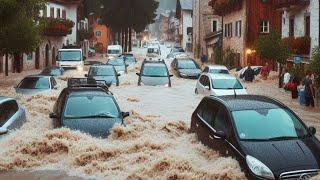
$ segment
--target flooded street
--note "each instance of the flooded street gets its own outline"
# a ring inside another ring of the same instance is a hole
[[[110,88],[119,104],[121,110],[130,112],[130,116],[125,119],[125,127],[119,125],[113,128],[112,132],[108,139],[98,139],[82,133],[65,129],[54,129],[49,114],[60,92],[66,85],[67,77],[84,77],[85,72],[69,71],[62,77],[56,78],[60,89],[48,94],[29,96],[15,94],[14,87],[27,73],[17,75],[9,79],[0,78],[0,95],[15,97],[22,106],[26,109],[28,122],[20,129],[0,138],[0,179],[75,179],[79,177],[87,179],[159,179],[245,179],[245,175],[236,160],[229,157],[222,157],[216,152],[204,146],[197,140],[196,135],[189,132],[191,115],[202,98],[194,93],[196,81],[172,77],[172,88],[158,87],[137,86],[138,77],[135,73],[139,71],[141,62],[145,54],[146,49],[133,49],[140,62],[137,65],[129,68],[129,73],[120,77],[120,86]],[[259,81],[249,84],[245,84],[250,94],[266,95],[277,99],[292,108],[308,125],[313,126],[320,132],[320,109],[308,109],[299,105],[297,100],[291,100],[291,95],[278,88],[276,78],[272,76],[271,80]],[[164,56],[169,52],[166,48]],[[38,73],[34,71],[27,74]]]

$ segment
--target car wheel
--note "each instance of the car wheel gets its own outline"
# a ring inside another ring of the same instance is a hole
[[[196,87],[195,91],[195,95],[196,93],[198,96],[199,92],[198,94],[198,89]]]

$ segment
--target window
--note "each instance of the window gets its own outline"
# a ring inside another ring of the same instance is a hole
[[[47,6],[44,6],[43,13],[43,17],[47,17]]]
[[[57,12],[57,18],[61,18],[60,13],[60,9],[58,7]]]
[[[265,20],[263,20],[262,22],[261,20],[260,28],[260,32],[263,33],[269,33],[269,21]]]
[[[310,37],[310,16],[306,16],[308,17],[305,17],[305,35],[306,37]]]
[[[50,8],[50,17],[54,18],[54,8]]]
[[[205,108],[202,115],[203,120],[204,120],[212,127],[213,127],[214,123],[215,116],[217,115],[218,107],[218,106],[211,101],[211,102],[209,101],[208,103],[207,101],[207,106],[203,108]]]
[[[95,35],[96,33],[96,37],[101,37],[102,34],[101,31],[96,31]]]
[[[214,32],[218,31],[218,22],[215,20],[213,20],[212,23],[212,32]]]
[[[217,131],[223,131],[228,137],[230,134],[230,128],[228,128],[227,119],[228,119],[228,115],[224,108],[221,107],[216,109],[219,109],[216,114],[215,119],[212,126],[213,126],[213,128]]]
[[[0,105],[0,127],[2,127],[13,115],[17,112],[19,108],[17,103],[15,102],[17,101],[11,100],[6,102],[5,102],[1,104]]]
[[[294,30],[295,22],[293,18],[291,20],[290,18],[289,25],[289,36],[293,37],[294,35]]]
[[[66,19],[66,10],[62,10],[62,18],[65,19]]]
[[[225,24],[225,37],[232,37],[232,23],[227,23],[229,24]]]
[[[241,30],[242,22],[243,21],[236,21],[236,22],[235,26],[236,24],[235,31],[235,36],[237,37],[241,37],[242,29]]]

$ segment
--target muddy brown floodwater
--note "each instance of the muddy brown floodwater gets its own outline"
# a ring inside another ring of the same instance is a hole
[[[51,121],[48,116],[60,92],[66,85],[67,77],[83,77],[85,72],[68,71],[63,77],[57,78],[60,89],[48,94],[29,96],[17,95],[12,88],[25,74],[8,79],[0,78],[1,89],[0,94],[15,97],[26,108],[28,122],[19,130],[14,131],[0,139],[0,179],[74,179],[80,178],[107,179],[245,179],[245,175],[241,170],[237,161],[229,157],[222,157],[215,151],[204,146],[199,142],[194,134],[189,133],[191,115],[202,97],[194,95],[195,81],[172,78],[172,88],[160,87],[138,87],[136,73],[139,68],[139,64],[135,67],[130,67],[128,74],[120,77],[120,86],[111,88],[122,110],[131,112],[130,116],[125,121],[126,127],[116,125],[108,139],[97,139],[83,133],[66,129],[53,129]],[[246,84],[250,93],[268,95],[276,98],[293,108],[308,125],[313,125],[320,131],[319,119],[320,115],[319,109],[310,110],[300,106],[296,101],[290,100],[290,95],[278,89],[276,80],[270,80],[257,82],[250,84]]]

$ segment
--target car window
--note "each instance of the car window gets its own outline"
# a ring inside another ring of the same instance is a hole
[[[278,108],[276,109],[266,109],[250,110],[236,111],[232,112],[232,114],[237,132],[241,140],[267,140],[271,138],[284,137],[302,137],[308,134],[307,130],[300,120],[289,111],[285,109]]]
[[[11,101],[7,101],[1,104],[0,105],[0,127],[4,125],[18,110],[19,109],[18,104],[13,100],[9,100]]]
[[[203,74],[204,79],[203,80],[203,86],[209,86],[210,88],[210,81],[208,76],[204,75]]]
[[[115,59],[110,59],[108,62],[108,64],[116,66],[123,66],[124,64],[124,60],[121,58],[117,58]]]
[[[205,72],[209,72],[209,67],[204,67],[206,68],[202,71]]]
[[[53,77],[49,78],[51,79],[51,84],[53,89],[57,84],[57,83]]]
[[[59,57],[59,61],[80,61],[81,59],[81,51],[60,51],[58,57]]]
[[[196,69],[198,68],[194,61],[192,60],[179,60],[178,63],[178,68],[181,69]]]
[[[218,110],[213,123],[213,128],[218,131],[223,131],[228,136],[229,136],[231,131],[231,126],[230,128],[227,119],[228,121],[228,114],[226,110],[221,106],[218,108]]]
[[[208,101],[210,102],[207,102],[206,106],[203,112],[202,117],[211,127],[213,126],[215,117],[216,117],[218,109],[218,107],[214,102]]]
[[[103,67],[105,66],[101,66],[97,67],[91,67],[89,70],[89,76],[115,76],[115,73],[113,67],[111,66]]]
[[[197,109],[197,114],[202,118],[203,117],[203,113],[206,109],[207,101],[206,99],[203,99],[200,103]]]
[[[205,77],[207,76],[203,75],[202,75],[199,80],[200,83],[204,86],[205,86]]]
[[[50,88],[50,84],[49,79],[48,77],[28,77],[24,79],[18,86],[19,88],[26,89],[48,89]]]
[[[117,107],[113,98],[108,96],[88,95],[73,95],[68,98],[65,106],[64,115],[67,118],[80,118],[90,116],[94,116],[103,114],[107,114],[114,117],[119,117],[119,112]]]
[[[164,65],[162,66],[155,66],[145,65],[143,69],[142,76],[146,76],[161,77],[168,77],[168,73],[167,69]]]
[[[212,79],[212,88],[215,89],[243,89],[243,87],[239,81],[238,79]]]

